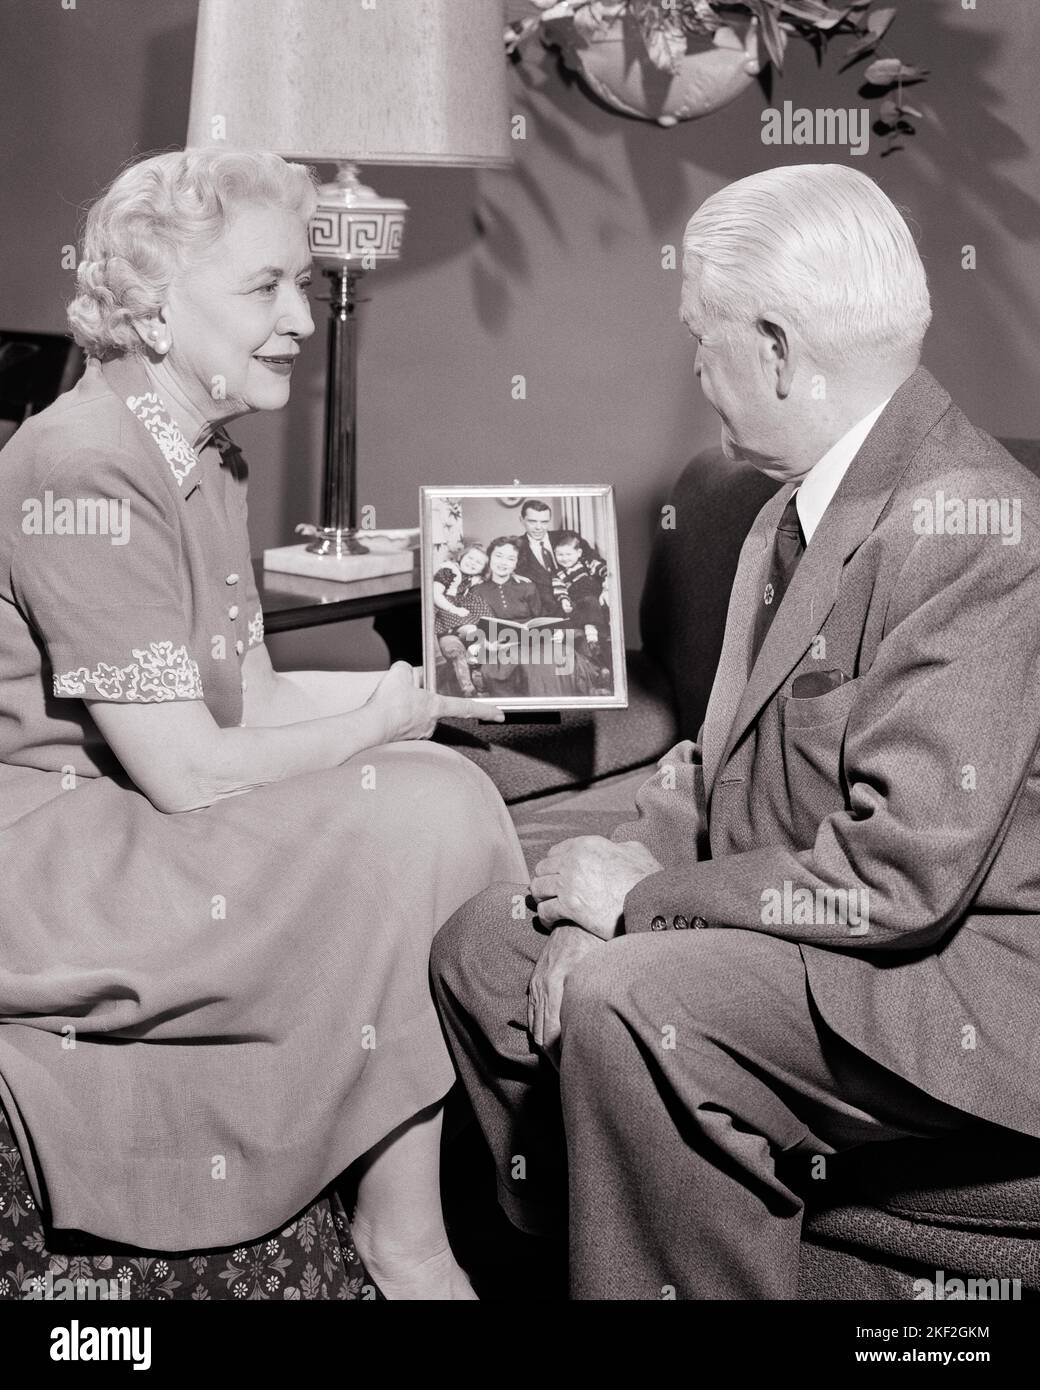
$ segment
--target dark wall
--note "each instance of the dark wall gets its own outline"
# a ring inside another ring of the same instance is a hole
[[[361,367],[360,494],[383,526],[416,524],[418,483],[580,481],[616,484],[629,630],[634,637],[636,603],[658,505],[682,462],[719,435],[693,380],[690,340],[678,322],[679,271],[662,269],[662,246],[679,244],[685,220],[699,202],[724,183],[772,163],[843,159],[876,177],[917,224],[936,309],[925,361],[977,423],[996,434],[1040,435],[1037,347],[1040,312],[1040,101],[1040,12],[1036,0],[979,0],[974,12],[957,0],[906,0],[890,41],[903,58],[931,68],[931,81],[913,94],[927,118],[904,152],[883,159],[876,139],[865,159],[830,149],[763,147],[757,87],[719,114],[669,130],[607,113],[561,79],[553,60],[536,52],[510,77],[513,110],[528,117],[512,173],[374,169],[371,182],[412,206],[403,262],[367,278]],[[0,324],[18,328],[61,330],[74,272],[62,268],[62,248],[76,241],[84,209],[127,158],[184,143],[197,0],[80,0],[68,11],[59,0],[0,0]],[[323,304],[314,303],[318,325],[285,412],[236,422],[232,429],[252,463],[251,520],[255,548],[291,540],[294,522],[316,518],[320,469],[324,357]],[[822,75],[797,44],[772,99],[816,106],[859,104],[855,82],[830,58]],[[353,665],[379,661],[383,650],[354,626],[271,642],[278,661]],[[962,246],[977,246],[978,269],[961,269]],[[526,376],[527,400],[512,399],[513,375]]]

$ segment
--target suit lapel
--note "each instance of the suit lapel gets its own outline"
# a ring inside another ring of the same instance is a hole
[[[728,608],[722,649],[705,716],[702,738],[702,759],[705,793],[707,799],[720,765],[728,733],[733,721],[747,678],[747,665],[753,616],[767,576],[773,535],[791,489],[784,489],[768,501],[756,518],[741,550]]]
[[[873,530],[898,481],[922,441],[949,407],[950,397],[924,368],[918,368],[896,392],[846,473],[801,560],[751,671],[747,675],[750,630],[769,564],[777,522],[796,485],[784,486],[761,511],[742,550],[728,615],[722,655],[706,716],[702,752],[706,801],[710,798],[716,777],[759,714],[803,656],[833,607],[845,562]]]

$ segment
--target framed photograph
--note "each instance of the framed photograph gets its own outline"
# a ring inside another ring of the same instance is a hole
[[[613,487],[590,485],[542,485],[523,492],[513,486],[422,487],[420,493],[423,634],[425,684],[433,692],[479,698],[508,710],[552,711],[568,708],[628,707]]]

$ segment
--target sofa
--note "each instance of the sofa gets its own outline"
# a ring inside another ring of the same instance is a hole
[[[510,808],[530,869],[556,841],[583,833],[605,835],[635,815],[634,794],[662,754],[682,738],[695,736],[703,718],[722,642],[728,599],[742,542],[756,514],[779,486],[747,466],[731,464],[718,450],[699,455],[683,470],[669,500],[675,508],[675,526],[657,531],[638,613],[641,648],[628,652],[629,710],[567,711],[551,722],[478,726],[447,721],[436,736],[471,757],[494,780]],[[801,1299],[914,1299],[916,1279],[944,1279],[1019,1280],[1022,1298],[1040,1297],[1040,1141],[984,1125],[957,1140],[907,1140],[865,1146],[830,1159],[825,1199],[808,1189],[800,1277]],[[1040,477],[1040,442],[1004,439],[1005,446]]]

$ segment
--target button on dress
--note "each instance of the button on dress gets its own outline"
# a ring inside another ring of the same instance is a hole
[[[94,725],[84,699],[139,703],[200,700],[224,729],[242,723],[242,664],[264,632],[250,560],[244,460],[223,429],[187,441],[136,359],[92,360],[77,386],[22,425],[0,456],[0,1093],[34,1189],[52,1224],[155,1250],[199,1249],[256,1239],[299,1211],[348,1165],[407,1119],[444,1096],[455,1079],[428,987],[428,952],[434,932],[467,899],[495,882],[527,880],[523,856],[503,801],[485,775],[459,753],[425,742],[399,742],[364,751],[336,767],[264,785],[192,811],[163,815],[132,783]]]

